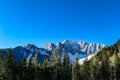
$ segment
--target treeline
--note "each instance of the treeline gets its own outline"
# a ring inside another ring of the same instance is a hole
[[[95,56],[89,61],[86,60],[82,66],[81,65],[80,71],[82,79],[83,80],[120,80],[120,39],[118,42],[111,46],[103,49],[102,51],[98,52],[96,56]]]
[[[12,54],[10,50],[5,56],[2,56],[2,54],[0,54],[0,80],[74,80],[73,77],[74,77],[79,80],[79,74],[78,76],[79,70],[78,72],[79,68],[79,67],[78,63],[74,63],[74,65],[71,65],[70,66],[69,58],[67,54],[63,53],[62,58],[61,60],[61,58],[57,51],[58,50],[56,50],[51,57],[51,61],[47,61],[49,60],[45,58],[43,62],[43,63],[39,64],[41,63],[38,64],[37,59],[37,54],[38,56],[37,52],[35,56],[33,57],[35,58],[30,59],[29,61],[24,58],[18,63],[15,58]],[[75,68],[73,70],[72,66]],[[77,75],[78,77],[75,76]],[[73,74],[75,75],[72,75]]]
[[[79,57],[77,56],[76,55],[76,59],[71,63],[68,56],[65,52],[61,53],[56,49],[52,55],[50,61],[46,58],[45,57],[43,63],[39,63],[38,65],[37,58],[37,52],[35,56],[33,56],[35,57],[29,60],[29,61],[24,58],[19,62],[18,63],[12,54],[12,52],[10,51],[4,56],[3,57],[0,53],[0,80],[120,80],[120,39],[117,43],[107,48],[105,48],[100,52],[93,58],[89,61],[87,59],[85,60],[83,65],[79,65],[78,62]]]

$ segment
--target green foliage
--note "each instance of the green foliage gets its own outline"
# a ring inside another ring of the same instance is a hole
[[[92,71],[93,75],[93,80],[100,80],[101,78],[102,73],[101,75],[101,69],[100,65],[98,61],[93,62],[95,63],[93,66],[93,73]]]
[[[14,57],[11,52],[12,51],[9,51],[4,58],[1,63],[0,68],[0,79],[3,80],[15,80],[16,76],[15,77],[16,71],[16,61]]]
[[[76,57],[76,62],[72,64],[72,80],[80,80],[80,64],[79,66],[78,61],[79,59],[77,55]]]
[[[116,64],[115,62],[116,70],[116,80],[120,80],[120,58],[118,57],[116,57],[116,62],[115,60]]]
[[[70,64],[68,55],[65,53],[63,53],[63,63],[62,63],[64,67],[64,68],[68,68]]]
[[[108,59],[106,59],[102,61],[101,68],[102,80],[110,80],[110,65]]]
[[[38,54],[36,52],[35,57],[29,60],[31,61],[27,62],[26,58],[23,58],[20,62],[16,64],[16,61],[13,55],[12,54],[11,50],[3,57],[1,53],[0,56],[0,80],[120,80],[120,39],[117,43],[109,47],[103,49],[102,51],[98,52],[98,53],[95,57],[88,61],[87,58],[85,61],[83,65],[79,65],[78,62],[78,56],[76,57],[76,61],[71,64],[70,64],[69,60],[69,56],[64,51],[61,53],[60,54],[58,50],[57,47],[51,56],[51,61],[48,61],[47,57],[46,59],[45,57],[43,63],[39,64],[38,65],[37,58]],[[115,57],[115,61],[114,59]]]
[[[3,60],[3,57],[1,53],[0,54],[0,65]]]

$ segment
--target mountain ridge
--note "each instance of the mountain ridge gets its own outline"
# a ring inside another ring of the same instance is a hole
[[[38,60],[39,64],[41,62],[43,62],[44,57],[48,58],[48,60],[50,60],[50,56],[53,54],[55,49],[57,48],[59,51],[59,53],[62,53],[64,51],[67,53],[70,59],[71,60],[76,57],[77,54],[79,54],[79,59],[84,58],[85,58],[90,55],[95,54],[100,51],[105,47],[106,47],[106,45],[97,43],[88,43],[84,41],[78,41],[64,40],[64,41],[56,43],[57,44],[51,43],[49,43],[41,48],[36,46],[33,44],[29,44],[22,46],[15,46],[17,47],[13,48],[12,49],[12,52],[15,57],[19,62],[23,57],[26,58],[28,60],[34,57],[37,52],[38,54]],[[0,49],[0,54],[1,52],[4,56],[8,51],[10,49],[11,49],[11,48],[5,48],[7,49]]]

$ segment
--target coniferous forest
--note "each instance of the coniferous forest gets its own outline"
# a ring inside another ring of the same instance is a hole
[[[35,57],[31,59],[28,61],[24,58],[19,62],[17,62],[14,56],[13,56],[11,51],[9,51],[4,57],[1,53],[0,56],[0,80],[120,80],[120,39],[119,41],[111,46],[103,49],[102,51],[98,52],[98,54],[90,60],[88,62],[87,58],[84,62],[84,64],[80,65],[78,63],[78,56],[76,56],[76,60],[75,60],[71,63],[70,63],[68,55],[65,54],[65,52],[63,52],[63,58],[61,59],[57,50],[56,49],[51,57],[51,61],[48,61],[45,57],[43,63],[38,63],[37,60],[37,52],[35,56]]]

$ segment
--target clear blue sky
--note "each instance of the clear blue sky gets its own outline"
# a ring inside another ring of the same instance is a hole
[[[64,39],[73,40],[83,40],[89,42],[103,43],[109,45],[110,45],[117,41],[120,37],[120,0],[0,0],[0,48],[9,47],[14,47],[17,45],[24,45],[30,43],[34,44],[40,47],[50,42],[54,42],[55,43],[59,41],[63,41]]]

